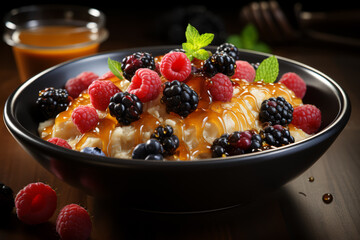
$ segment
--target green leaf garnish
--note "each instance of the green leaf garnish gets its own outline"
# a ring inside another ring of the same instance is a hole
[[[275,82],[279,73],[279,66],[277,58],[274,56],[270,56],[262,61],[256,71],[255,81],[259,81],[263,80],[266,83],[271,83]]]
[[[117,77],[121,80],[125,79],[124,78],[122,75],[121,63],[115,60],[113,60],[109,58],[108,59],[108,66],[111,72]]]
[[[185,53],[190,60],[191,61],[195,58],[199,59],[200,60],[205,60],[211,55],[202,47],[205,47],[209,45],[212,41],[214,37],[214,34],[210,33],[208,33],[200,34],[197,29],[190,24],[188,24],[185,34],[185,36],[187,41],[186,42],[182,44],[182,47],[185,51]]]

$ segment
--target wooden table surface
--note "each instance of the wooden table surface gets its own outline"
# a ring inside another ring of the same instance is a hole
[[[273,54],[296,60],[322,71],[339,83],[349,95],[352,105],[352,115],[346,127],[328,151],[310,168],[294,180],[285,185],[272,194],[266,195],[246,208],[237,208],[211,213],[187,215],[163,215],[146,213],[129,210],[115,211],[92,197],[65,183],[48,172],[19,146],[9,133],[2,120],[0,123],[0,181],[11,187],[15,194],[26,185],[33,182],[41,181],[50,185],[56,190],[58,198],[58,208],[53,216],[47,223],[36,226],[28,226],[20,222],[14,212],[8,222],[0,224],[0,239],[58,239],[55,230],[55,219],[61,207],[71,203],[76,203],[86,207],[91,215],[93,224],[91,239],[240,239],[360,239],[360,152],[359,143],[360,129],[359,125],[360,113],[360,86],[360,61],[359,48],[300,41],[288,44],[280,44],[273,46]],[[123,35],[116,30],[119,25],[109,26],[110,37],[101,47],[101,51],[113,50],[122,48],[166,44],[166,41],[155,37],[151,34],[141,34],[137,31],[132,31],[128,25],[130,33]],[[2,42],[0,46],[0,108],[3,109],[7,96],[20,84],[11,48]],[[330,204],[326,204],[321,200],[324,193],[331,193],[334,198]],[[314,182],[309,181],[309,177],[314,177]],[[147,22],[142,26],[147,30]]]

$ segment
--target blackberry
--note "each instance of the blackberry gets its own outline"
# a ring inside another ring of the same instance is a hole
[[[245,131],[236,131],[230,134],[226,133],[219,137],[220,138],[215,139],[211,147],[212,153],[212,157],[219,157],[239,155],[256,151],[262,147],[262,139],[260,135],[256,131],[252,130]]]
[[[265,129],[260,132],[260,134],[264,142],[264,146],[269,145],[267,146],[272,146],[279,147],[285,145],[296,142],[295,141],[293,135],[292,137],[289,130],[280,125],[275,125],[273,126],[268,126],[264,128]]]
[[[218,73],[222,73],[228,76],[230,76],[234,75],[235,71],[236,65],[235,59],[226,53],[222,51],[221,52],[217,52],[215,53],[206,60],[204,62],[203,66],[203,70],[204,74],[208,77],[212,77],[216,74]]]
[[[164,152],[163,155],[165,156],[169,156],[174,154],[176,149],[179,147],[179,141],[178,137],[174,134],[173,128],[169,125],[164,125],[166,126],[158,126],[155,130],[151,137],[152,138],[159,140],[163,147]]]
[[[169,114],[169,112],[173,112],[183,117],[186,117],[197,108],[199,100],[198,94],[193,90],[185,83],[175,80],[171,82],[166,82],[163,92],[163,95],[160,102],[166,104],[166,110]]]
[[[293,110],[294,110],[291,104],[286,101],[283,97],[279,97],[275,98],[270,98],[266,100],[263,101],[261,105],[259,117],[259,120],[263,122],[263,123],[268,122],[272,125],[276,125],[278,124],[284,126],[288,125],[292,121],[293,115]]]
[[[106,156],[105,154],[100,148],[96,147],[86,147],[82,149],[81,152],[82,152],[90,154],[102,156]]]
[[[128,80],[131,81],[131,80],[135,73],[137,69],[142,68],[148,68],[152,70],[156,70],[154,58],[150,53],[144,52],[136,52],[131,55],[124,57],[121,63],[121,68],[123,72],[124,77]]]
[[[64,89],[56,89],[52,87],[48,87],[50,88],[46,88],[43,90],[39,91],[39,95],[36,101],[36,103],[44,117],[47,119],[56,117],[56,115],[63,111],[67,109],[68,106],[70,101],[68,92]]]
[[[3,217],[9,216],[13,209],[15,205],[14,200],[13,192],[11,188],[0,182],[0,220],[4,220]]]
[[[163,160],[163,148],[161,143],[156,139],[150,139],[145,143],[141,143],[136,146],[133,151],[132,155],[132,159],[136,159],[153,160]]]
[[[143,111],[143,104],[135,94],[131,94],[127,92],[119,92],[110,98],[109,108],[110,114],[116,118],[118,122],[125,125],[129,125],[130,123],[138,120]]]
[[[222,51],[226,53],[230,56],[236,61],[236,60],[240,60],[240,53],[237,47],[234,45],[230,43],[223,43],[217,48],[216,52],[222,52]]]

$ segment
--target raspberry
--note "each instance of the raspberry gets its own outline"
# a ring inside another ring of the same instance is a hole
[[[249,82],[253,82],[255,78],[256,72],[254,68],[249,62],[240,60],[238,60],[236,61],[236,65],[235,74],[231,77],[233,78],[244,79]]]
[[[41,182],[31,183],[18,192],[16,196],[15,201],[16,212],[18,217],[22,222],[33,225],[43,223],[45,222],[52,216],[56,209],[57,201],[57,197],[55,192],[50,186],[45,184]]]
[[[305,81],[298,75],[297,74],[292,72],[288,72],[288,73],[283,74],[279,81],[279,82],[284,84],[284,85],[295,93],[295,96],[302,99],[304,96],[306,92],[306,88],[307,89]]]
[[[80,133],[85,133],[91,130],[96,126],[99,121],[99,118],[96,109],[90,106],[86,105],[84,105],[76,107],[72,113],[71,118],[73,122],[76,126]]]
[[[107,80],[116,76],[110,71],[109,71],[99,77],[98,80]]]
[[[227,102],[225,101],[230,101],[233,95],[233,88],[232,83],[229,77],[221,73],[217,73],[216,75],[211,78],[211,83],[209,87],[209,90],[213,101],[222,101]]]
[[[90,236],[92,227],[92,223],[89,215],[87,211],[82,207],[76,204],[70,204],[62,208],[57,218],[56,223],[56,231],[60,236],[62,240],[74,239],[79,240],[87,240]]]
[[[191,63],[189,59],[187,57],[185,53],[179,52],[170,52],[165,55],[162,59],[160,65],[160,69],[161,73],[166,79],[170,81],[177,80],[181,82],[183,81],[190,75],[191,71]]]
[[[101,111],[105,111],[109,105],[110,99],[113,95],[121,91],[112,81],[108,80],[97,80],[93,82],[92,82],[90,86],[88,88],[88,92],[90,97],[90,101],[93,106],[97,109]]]
[[[82,72],[74,78],[70,78],[67,82],[66,81],[65,88],[68,92],[70,96],[74,98],[78,97],[81,92],[87,89],[90,84],[97,79],[98,79],[98,75],[92,72]]]
[[[129,93],[134,94],[144,103],[154,99],[158,96],[161,90],[161,80],[158,74],[154,71],[147,68],[139,68],[135,73],[127,90]]]
[[[321,112],[316,106],[308,104],[304,104],[306,105],[299,106],[294,109],[293,115],[293,119],[292,124],[301,129],[305,132],[309,134],[311,134],[316,133],[319,129],[321,125]]]
[[[65,148],[72,149],[72,147],[70,146],[66,140],[60,138],[54,137],[47,140],[47,141],[51,143]]]

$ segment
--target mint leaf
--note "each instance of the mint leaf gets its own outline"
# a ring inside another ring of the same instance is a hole
[[[197,40],[200,36],[200,35],[197,29],[191,25],[189,24],[188,24],[185,34],[185,35],[187,42],[192,44],[195,45],[195,43],[199,40]]]
[[[123,80],[124,79],[122,75],[121,63],[115,60],[113,60],[109,58],[108,59],[108,66],[111,72],[117,77],[121,80]]]
[[[191,62],[194,58],[196,58],[200,60],[205,60],[211,55],[205,50],[201,48],[208,46],[213,40],[215,34],[209,33],[200,34],[197,29],[190,24],[188,24],[185,34],[186,40],[186,42],[182,44],[182,47],[185,51],[185,53]]]
[[[203,34],[199,36],[197,46],[200,48],[206,47],[207,46],[212,42],[214,38],[214,34],[206,33]]]
[[[198,50],[194,52],[193,52],[192,56],[198,59],[202,60],[206,60],[209,56],[209,52],[207,50],[203,49],[200,49]]]
[[[270,56],[262,61],[256,71],[255,81],[259,81],[263,80],[266,83],[271,83],[275,82],[279,73],[279,66],[277,58],[274,56]]]
[[[258,39],[258,33],[256,27],[252,24],[247,24],[243,30],[242,31],[241,36],[244,47],[244,48],[249,49],[253,49],[253,46],[257,43]]]

